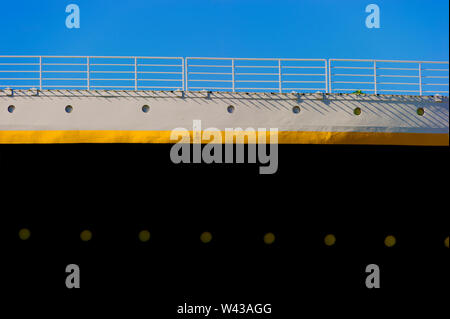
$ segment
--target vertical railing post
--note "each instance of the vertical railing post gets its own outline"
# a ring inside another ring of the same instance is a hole
[[[185,63],[184,58],[181,58],[182,62],[182,91],[186,90],[185,89]]]
[[[419,63],[419,92],[420,94],[418,95],[422,96],[422,70],[421,65],[423,64]]]
[[[90,58],[91,57],[87,56],[87,89],[90,90]]]
[[[329,59],[328,62],[328,75],[329,83],[328,87],[329,93],[332,93],[332,82],[331,65],[331,59]]]
[[[39,59],[39,88],[42,92],[42,56],[40,56]]]
[[[373,65],[374,71],[374,94],[377,94],[377,77],[376,64],[376,60],[374,60],[374,67]]]
[[[185,60],[185,91],[188,92],[188,73],[189,75],[188,68],[188,57],[186,57]]]
[[[137,57],[134,57],[134,62],[135,70],[134,68],[135,78],[135,91],[139,90],[138,89],[138,84],[137,69]]]
[[[278,83],[279,81],[279,93],[282,93],[282,80],[281,65],[281,59],[279,59],[278,62],[278,67],[279,79]]]
[[[234,94],[235,90],[235,61],[233,57],[232,59],[232,91]]]
[[[326,86],[325,89],[325,93],[329,93],[328,90],[328,71],[327,60],[325,60],[325,82]]]

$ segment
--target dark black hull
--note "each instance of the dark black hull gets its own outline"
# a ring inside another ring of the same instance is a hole
[[[223,303],[273,303],[273,318],[282,313],[299,317],[309,309],[318,314],[352,314],[356,303],[383,314],[386,305],[394,305],[399,312],[427,295],[439,304],[439,298],[448,295],[450,256],[443,240],[449,235],[447,204],[449,147],[430,147],[279,145],[279,171],[274,175],[258,175],[258,164],[192,164],[174,165],[169,158],[170,145],[124,145],[1,145],[0,150],[3,189],[2,194],[1,234],[5,257],[2,261],[7,270],[6,288],[12,298],[25,305],[33,303],[44,305],[42,298],[71,308],[92,305],[106,313],[122,309],[130,312],[144,310],[149,314],[158,312],[169,318],[176,317],[177,306],[186,303],[219,305]],[[77,291],[65,288],[65,265],[76,263],[81,267],[81,289]],[[368,290],[365,285],[365,267],[373,262],[381,267],[381,290]],[[140,243],[136,234],[143,229],[151,230],[149,243]],[[32,235],[28,241],[21,241],[16,234],[23,227],[30,229]],[[198,238],[204,230],[213,233],[213,242],[204,245]],[[88,243],[79,240],[82,229],[91,229],[94,238]],[[330,233],[335,234],[337,241],[333,247],[324,246],[323,237]],[[389,249],[383,244],[386,235],[396,235],[397,244]],[[273,245],[264,244],[263,235],[271,231],[277,236]],[[409,303],[399,302],[398,295]]]

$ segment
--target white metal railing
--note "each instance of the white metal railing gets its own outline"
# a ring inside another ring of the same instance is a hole
[[[0,88],[10,87],[15,88],[63,89],[126,89],[130,90],[155,89],[161,89],[182,90],[184,86],[184,59],[173,57],[136,57],[86,56],[0,56]]]
[[[319,91],[328,92],[327,69],[327,59],[262,59],[234,58],[211,58],[189,57],[185,59],[186,63],[186,91],[193,90],[223,90],[235,92],[239,91],[243,92],[252,91],[289,92],[293,91],[314,92]]]
[[[442,94],[447,96],[449,92],[448,61],[405,61],[383,60],[346,59],[269,59],[178,57],[53,56],[0,56],[0,89],[8,88],[25,89],[33,88],[44,89],[81,89],[94,90],[98,89],[151,90],[177,90],[194,91],[207,90],[237,92],[324,92],[329,93],[361,91],[365,93],[424,95]]]
[[[352,59],[329,59],[329,92],[345,92],[359,90],[369,93],[378,94],[403,94],[420,95],[441,94],[448,95],[449,91],[448,62],[434,61],[412,61],[378,60]]]

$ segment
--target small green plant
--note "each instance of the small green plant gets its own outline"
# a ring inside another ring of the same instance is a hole
[[[365,95],[365,93],[360,90],[357,90],[355,91],[351,94],[361,95]]]

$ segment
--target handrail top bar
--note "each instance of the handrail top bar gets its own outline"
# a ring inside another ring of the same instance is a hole
[[[127,59],[133,58],[146,59],[181,59],[214,60],[241,60],[274,61],[280,60],[289,61],[327,61],[327,58],[310,58],[312,59],[304,58],[300,59],[296,58],[245,58],[223,57],[177,57],[146,56],[97,56],[93,55],[85,56],[76,56],[54,55],[0,55],[0,58],[104,58]],[[329,58],[328,61],[371,62],[381,62],[404,63],[428,63],[445,64],[449,64],[449,61],[428,61],[406,60],[389,60],[367,59],[349,59]]]
[[[0,55],[0,58],[104,58],[125,59],[132,59],[136,58],[143,59],[185,59],[182,57],[161,57],[139,56],[69,56],[47,55],[33,55],[35,56],[27,55]]]
[[[339,61],[358,62],[383,62],[402,63],[426,63],[445,64],[449,64],[449,61],[423,61],[403,60],[387,60],[367,59],[339,59],[331,58],[328,60],[333,61]]]
[[[218,58],[212,57],[186,57],[186,59],[207,60],[241,60],[262,61],[276,61],[280,60],[289,61],[325,61],[328,59],[322,58],[301,59],[293,58],[246,58],[222,57]]]

